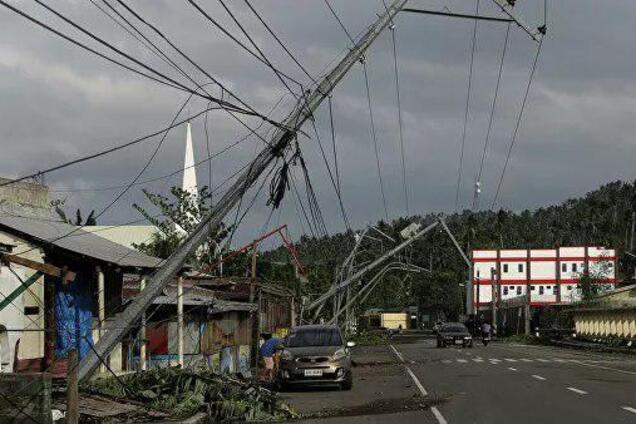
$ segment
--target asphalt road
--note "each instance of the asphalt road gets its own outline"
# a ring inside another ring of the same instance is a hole
[[[423,340],[415,343],[359,348],[354,351],[354,358],[360,365],[354,369],[354,388],[351,393],[330,389],[306,390],[282,394],[284,398],[302,413],[315,415],[307,422],[324,423],[508,423],[636,423],[636,357],[611,354],[599,354],[548,347],[495,343],[485,347],[478,343],[471,349],[453,348],[437,349],[433,340]],[[327,417],[318,417],[323,412]]]

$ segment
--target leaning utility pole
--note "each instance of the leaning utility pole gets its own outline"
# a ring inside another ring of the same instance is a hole
[[[112,350],[141,318],[146,310],[182,267],[187,257],[195,251],[219,226],[225,217],[268,167],[278,158],[282,157],[296,136],[297,132],[350,69],[356,63],[362,58],[366,50],[392,21],[394,17],[402,8],[408,0],[394,0],[386,10],[351,49],[347,55],[323,78],[313,92],[307,92],[306,102],[300,102],[282,127],[277,128],[266,149],[262,150],[247,169],[227,191],[179,247],[149,279],[146,287],[122,313],[117,319],[105,325],[104,334],[88,355],[80,362],[79,379],[85,379],[98,367],[100,357],[107,357]]]

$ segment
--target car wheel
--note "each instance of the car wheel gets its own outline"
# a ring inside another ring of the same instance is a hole
[[[341,390],[348,391],[349,391],[352,389],[353,383],[352,373],[350,371],[347,375],[346,379],[340,384]]]

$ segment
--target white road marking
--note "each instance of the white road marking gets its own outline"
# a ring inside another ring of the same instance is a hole
[[[545,380],[547,379],[543,377],[538,375],[532,375],[532,377],[538,380],[546,381]]]
[[[621,408],[629,412],[636,414],[636,408],[625,406],[624,406]]]
[[[523,358],[519,360],[522,360],[520,361],[527,362],[533,362],[533,360],[527,358]]]
[[[636,372],[632,371],[603,366],[586,363],[583,362],[578,360],[573,360],[570,362],[579,365],[591,367],[608,370],[625,374],[634,375],[636,375]]]
[[[512,371],[516,371],[514,372],[519,371],[515,368],[511,367],[507,368]]]
[[[457,362],[462,363],[466,363],[469,362],[465,359],[457,359]]]
[[[563,359],[554,359],[552,360],[559,363],[563,363],[568,361],[567,360]]]
[[[473,361],[477,363],[482,363],[483,361],[483,359],[481,358],[474,358]]]
[[[423,396],[427,397],[428,393],[419,380],[408,366],[405,365],[405,369],[411,378],[422,395]],[[444,417],[437,408],[434,406],[430,408],[433,414],[437,420],[439,424],[448,424]],[[392,345],[390,345],[394,352],[402,362],[405,362],[400,352]]]
[[[445,359],[441,361],[443,362],[442,363],[446,364],[450,364],[453,362],[450,360]]]
[[[439,424],[447,424],[447,422],[439,411],[434,405],[432,408],[431,406],[431,410],[433,414],[437,420]]]
[[[419,380],[408,366],[406,369],[408,373],[423,396],[428,396],[428,394],[426,390],[422,385]]]
[[[567,389],[571,391],[579,394],[584,395],[588,394],[588,393],[582,390],[574,388],[575,387],[567,387]]]
[[[505,361],[510,362],[517,362],[517,360],[515,359],[509,358],[505,358]]]
[[[546,363],[550,362],[549,360],[538,358],[540,359],[535,359],[540,362]]]
[[[404,363],[405,362],[403,357],[399,351],[397,351],[397,350],[393,345],[389,345],[393,351],[402,363]]]
[[[490,363],[493,364],[498,364],[502,361],[498,359],[489,359]]]

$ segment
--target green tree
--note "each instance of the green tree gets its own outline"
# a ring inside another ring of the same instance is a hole
[[[150,241],[134,245],[135,248],[147,254],[161,258],[167,258],[176,250],[188,233],[192,232],[204,216],[209,212],[211,195],[206,185],[198,191],[196,196],[178,187],[171,187],[170,192],[170,197],[159,194],[154,194],[143,189],[143,193],[152,205],[160,211],[159,215],[153,214],[136,203],[132,206],[150,222],[157,227],[159,231],[153,235]],[[222,223],[219,227],[210,231],[205,242],[187,261],[196,266],[214,263],[221,244],[228,235],[230,229]]]

